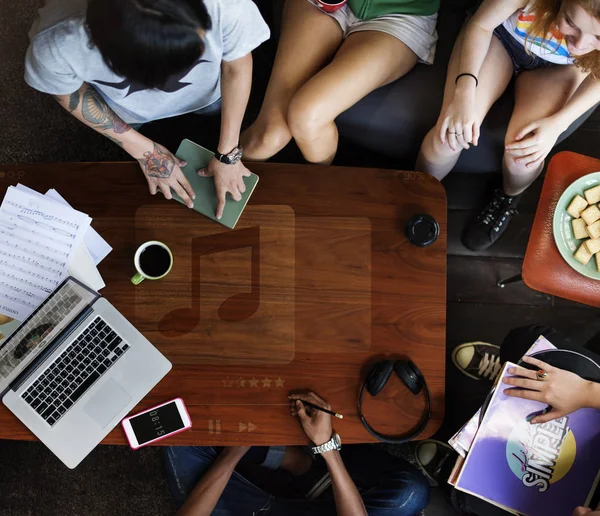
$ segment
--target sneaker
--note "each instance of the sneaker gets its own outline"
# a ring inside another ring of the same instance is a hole
[[[506,230],[513,215],[517,213],[516,208],[520,199],[521,195],[514,196],[510,196],[504,193],[502,189],[499,188],[495,190],[492,200],[485,207],[476,219],[475,223],[469,226],[465,232],[462,239],[463,243],[469,250],[474,251],[484,250],[494,244]]]
[[[417,465],[428,480],[432,487],[437,487],[446,483],[458,456],[457,452],[450,446],[446,443],[432,439],[428,439],[418,443],[415,450],[415,456]]]
[[[500,347],[496,345],[483,342],[470,342],[459,345],[453,349],[452,356],[452,361],[457,368],[464,374],[469,377],[476,380],[485,379],[493,382],[497,377],[501,369],[500,352]]]

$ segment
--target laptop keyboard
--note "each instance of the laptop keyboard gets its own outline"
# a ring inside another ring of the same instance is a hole
[[[100,317],[96,317],[94,321],[78,336],[36,380],[21,396],[49,425],[53,426],[88,389],[129,349],[129,345],[119,337],[115,331]]]

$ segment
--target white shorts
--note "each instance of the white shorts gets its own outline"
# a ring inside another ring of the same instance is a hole
[[[356,17],[347,4],[333,13],[324,13],[335,19],[341,27],[344,39],[354,32],[365,31],[376,31],[388,34],[401,41],[413,51],[422,63],[432,64],[434,60],[436,45],[438,39],[436,30],[437,14],[426,16],[394,14],[386,15],[368,20],[362,20]],[[318,8],[319,7],[315,0],[307,0]]]

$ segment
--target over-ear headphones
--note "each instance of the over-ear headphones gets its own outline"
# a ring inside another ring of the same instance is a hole
[[[417,437],[425,428],[431,417],[430,394],[427,384],[423,375],[417,366],[411,360],[385,360],[377,363],[373,366],[366,378],[360,390],[358,405],[359,415],[362,422],[367,431],[375,438],[384,442],[392,444],[401,444],[409,441]],[[387,383],[393,371],[395,371],[397,375],[413,394],[417,395],[424,389],[426,401],[426,410],[425,414],[415,428],[404,434],[399,436],[390,436],[379,433],[370,426],[363,414],[362,408],[363,400],[363,396],[365,388],[373,398],[378,395]]]

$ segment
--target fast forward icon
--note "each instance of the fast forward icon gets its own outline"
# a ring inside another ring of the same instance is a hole
[[[239,422],[239,432],[244,432],[242,431],[248,430],[248,432],[252,432],[253,430],[257,428],[258,427],[250,422],[249,422],[246,424],[242,422]]]

